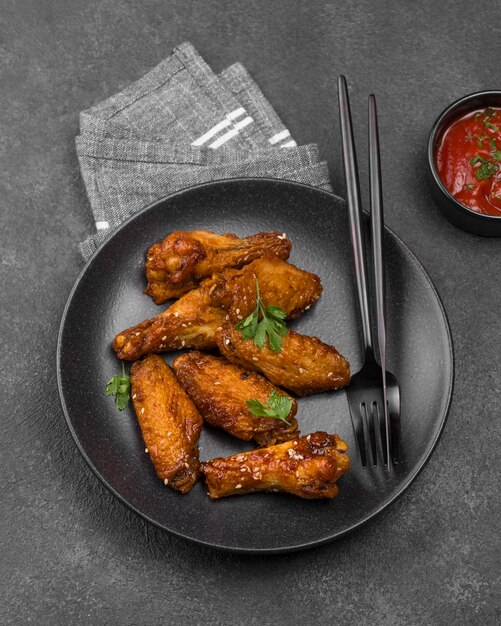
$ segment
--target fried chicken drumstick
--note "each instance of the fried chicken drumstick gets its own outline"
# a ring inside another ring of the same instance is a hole
[[[330,435],[324,432],[317,432],[292,441],[251,451],[225,458],[217,458],[202,464],[202,469],[212,500],[232,495],[241,495],[258,491],[284,491],[306,499],[333,498],[339,493],[336,481],[349,470],[349,458],[346,452],[348,445],[336,435]]]
[[[230,234],[221,235],[208,231],[177,231],[170,234],[160,243],[152,245],[147,253],[146,269],[147,285],[145,293],[151,296],[156,303],[160,304],[172,298],[177,298],[194,288],[204,279],[229,268],[239,268],[265,255],[288,259],[292,245],[285,235],[273,232],[264,232],[243,238]]]
[[[259,372],[268,378],[273,384],[291,391],[300,396],[341,388],[350,383],[350,367],[345,358],[332,346],[327,345],[315,337],[305,336],[290,330],[286,336],[280,352],[274,352],[267,344],[262,348],[257,347],[251,339],[243,339],[241,331],[235,329],[232,324],[226,324],[216,335],[217,345],[222,355],[232,362],[249,369]]]
[[[229,362],[224,358],[207,355],[196,350],[178,357],[172,364],[177,380],[197,407],[205,421],[213,426],[223,429],[233,436],[246,441],[255,440],[259,446],[267,446],[298,438],[297,422],[294,418],[297,411],[297,403],[292,398],[292,406],[286,422],[270,417],[257,417],[251,413],[246,401],[254,398],[266,405],[272,391],[288,397],[286,393],[280,391],[264,378],[255,372],[251,372]]]
[[[183,493],[187,493],[196,482],[200,472],[199,454],[197,446],[203,421],[196,407],[179,384],[169,366],[159,356],[149,355],[145,359],[135,362],[131,368],[131,392],[134,407],[145,444],[158,476],[167,485]]]
[[[236,323],[252,312],[256,304],[256,277],[259,281],[262,299],[267,304],[283,307],[290,319],[297,317],[318,300],[322,291],[319,276],[297,268],[281,259],[264,257],[253,262],[241,269],[229,269],[202,282],[199,287],[185,294],[160,315],[120,332],[115,338],[113,346],[120,360],[135,360],[148,353],[176,350],[181,348],[216,349],[216,332],[227,320]]]

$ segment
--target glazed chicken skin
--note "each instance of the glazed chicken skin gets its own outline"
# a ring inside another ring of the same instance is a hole
[[[160,356],[150,355],[144,359],[136,362],[131,366],[131,391],[133,404],[145,444],[157,475],[165,484],[185,494],[193,487],[200,473],[199,452],[197,446],[203,421],[196,407],[176,380],[173,372]]]
[[[268,378],[271,383],[284,388],[300,396],[342,388],[350,383],[350,370],[349,363],[335,348],[324,343],[319,338],[306,336],[289,330],[287,336],[283,337],[284,341],[280,352],[273,352],[267,343],[263,348],[256,347],[252,339],[243,339],[241,331],[235,329],[231,323],[226,325],[216,333],[216,339],[219,350],[228,360],[245,368],[259,372]]]
[[[115,338],[113,348],[120,360],[135,360],[146,354],[190,348],[210,350],[216,348],[215,336],[217,329],[222,327],[226,320],[226,315],[223,309],[212,306],[210,296],[207,290],[199,288],[191,291],[183,296],[160,315],[120,332]]]
[[[160,304],[172,298],[177,298],[194,288],[204,279],[229,268],[239,268],[265,255],[285,259],[289,257],[292,244],[283,233],[263,232],[244,238],[240,238],[233,234],[220,235],[209,231],[177,231],[170,234],[160,243],[152,245],[147,253],[146,269],[147,285],[145,293],[151,296],[156,303]]]
[[[279,306],[285,310],[289,319],[297,317],[317,301],[322,291],[320,280],[316,275],[299,269],[281,259],[265,257],[257,260],[239,270],[229,269],[202,282],[199,287],[185,294],[160,315],[120,332],[115,338],[113,346],[120,360],[136,360],[145,354],[189,348],[210,350],[216,348],[216,333],[226,321],[237,322],[244,318],[256,307],[256,278],[258,279],[262,298],[265,304]]]
[[[317,432],[292,441],[285,442],[277,445],[242,453],[226,458],[218,458],[202,464],[202,469],[208,488],[208,494],[212,500],[233,495],[242,495],[258,491],[283,491],[307,499],[334,498],[338,492],[336,481],[349,470],[349,458],[346,453],[348,445],[336,435],[330,435],[324,432]]]
[[[257,301],[256,280],[258,278],[261,297],[265,306],[270,305],[279,306],[286,311],[287,319],[295,319],[317,302],[322,292],[322,285],[319,277],[313,273],[300,269],[293,265],[280,259],[265,257],[255,261],[239,270],[227,270],[213,277],[213,283],[209,287],[213,303],[227,310],[231,321],[237,322],[245,318],[255,309]]]
[[[229,362],[224,358],[208,355],[194,351],[178,357],[172,364],[177,380],[197,407],[205,422],[245,441],[255,440],[259,446],[267,446],[298,438],[297,422],[294,418],[297,411],[297,402],[291,398],[292,406],[286,422],[274,418],[254,416],[245,401],[256,398],[265,406],[273,390],[287,397],[285,392],[279,390],[263,377],[255,372],[246,370]]]

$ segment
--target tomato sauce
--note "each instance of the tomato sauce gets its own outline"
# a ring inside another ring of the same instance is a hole
[[[501,217],[501,108],[489,108],[474,110],[461,117],[451,124],[444,134],[436,154],[436,163],[440,177],[448,191],[462,204],[477,212]]]

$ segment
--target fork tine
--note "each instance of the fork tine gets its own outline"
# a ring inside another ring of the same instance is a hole
[[[378,420],[380,438],[384,465],[387,466],[388,462],[387,449],[385,444],[386,438],[386,428],[384,416],[384,412],[382,412],[380,407],[377,404]]]
[[[367,464],[366,451],[364,432],[363,423],[363,419],[360,413],[354,410],[353,411],[350,405],[350,413],[352,421],[353,429],[355,433],[358,445],[362,466],[365,468]]]
[[[400,463],[400,415],[396,414],[390,413],[391,440],[391,455],[393,460],[396,464]]]
[[[377,456],[376,433],[376,422],[378,419],[377,415],[378,411],[378,406],[376,402],[373,402],[371,406],[366,408],[367,421],[369,434],[370,443],[374,467],[378,466],[377,465]]]
[[[400,438],[401,434],[400,413],[400,395],[398,385],[396,389],[392,389],[390,395],[388,406],[389,411],[391,435],[391,455],[394,462],[399,464],[400,460]]]

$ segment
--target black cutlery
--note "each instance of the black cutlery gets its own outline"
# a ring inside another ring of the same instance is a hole
[[[377,337],[380,363],[378,363],[374,350],[370,311],[363,223],[360,195],[360,187],[347,84],[344,76],[339,76],[338,85],[344,168],[346,183],[350,233],[354,257],[358,298],[362,324],[362,334],[364,357],[362,368],[352,378],[347,392],[351,416],[363,467],[367,466],[367,442],[369,442],[373,464],[377,466],[378,438],[384,464],[390,469],[391,461],[398,464],[400,452],[400,393],[398,383],[394,375],[386,369],[385,265],[384,260],[383,231],[384,227],[383,214],[380,156],[376,103],[374,95],[369,96],[369,155],[372,253],[373,263]]]

